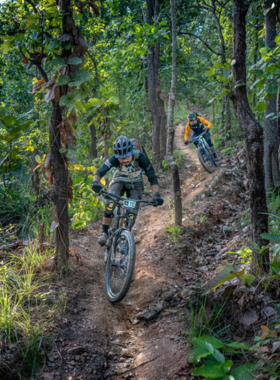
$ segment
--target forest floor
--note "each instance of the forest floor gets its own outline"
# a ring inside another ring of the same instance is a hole
[[[248,205],[248,198],[243,185],[242,150],[238,159],[222,158],[219,167],[213,174],[209,174],[200,166],[194,148],[184,145],[185,120],[176,126],[175,149],[183,151],[185,157],[180,169],[183,204],[183,229],[177,237],[167,231],[167,227],[172,225],[174,219],[172,205],[172,185],[169,172],[159,173],[162,194],[165,200],[164,206],[158,208],[146,207],[140,210],[134,230],[137,252],[134,280],[125,299],[118,304],[110,304],[106,299],[104,287],[105,268],[103,250],[96,242],[101,229],[101,221],[94,221],[87,229],[74,231],[71,235],[71,246],[74,253],[71,273],[67,280],[67,302],[66,313],[61,317],[55,341],[48,353],[38,378],[46,380],[83,379],[139,379],[146,380],[191,379],[187,358],[188,347],[187,340],[192,321],[188,311],[190,299],[203,289],[206,281],[213,276],[215,271],[229,259],[228,251],[240,249],[248,234],[245,228],[237,228],[237,222]],[[208,185],[220,173],[220,179],[216,187],[210,191]]]

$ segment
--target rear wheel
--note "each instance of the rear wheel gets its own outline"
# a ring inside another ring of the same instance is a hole
[[[204,169],[210,173],[213,173],[215,170],[215,168],[212,156],[204,147],[199,147],[197,150],[197,152],[198,158],[200,162]]]
[[[127,230],[123,230],[116,238],[117,239],[112,245],[109,254],[106,267],[105,285],[106,287],[106,296],[109,301],[113,303],[120,302],[125,296],[128,291],[133,275],[134,271],[136,255],[136,249],[135,245],[134,238],[131,232]]]

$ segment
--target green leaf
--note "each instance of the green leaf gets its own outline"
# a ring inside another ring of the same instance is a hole
[[[77,65],[82,63],[83,62],[81,58],[77,57],[74,57],[70,58],[67,62],[67,64],[72,65]]]
[[[50,64],[52,67],[59,66],[66,66],[64,59],[60,58],[57,58],[53,59],[50,63]]]
[[[188,361],[191,363],[198,363],[201,358],[205,358],[211,354],[209,351],[204,348],[200,347],[196,347],[189,352],[189,356]]]
[[[9,50],[9,49],[11,46],[12,42],[8,40],[9,41],[5,41],[1,46],[0,49],[2,50],[3,54],[7,54]]]
[[[254,380],[255,378],[253,372],[253,370],[255,366],[254,364],[246,364],[237,367],[231,372],[231,376],[233,376],[235,380]]]
[[[268,116],[267,114],[265,118],[269,118],[275,115],[275,113],[273,112],[271,113],[268,114]]]
[[[216,349],[223,348],[224,345],[223,344],[220,340],[214,337],[210,336],[199,336],[201,337],[197,338],[196,337],[197,341],[201,341],[209,343]]]
[[[55,40],[53,41],[48,45],[47,50],[52,50],[57,48],[61,46],[60,45],[59,41]]]
[[[102,104],[102,100],[101,100],[97,98],[92,98],[88,100],[88,105],[89,103],[91,107],[101,106],[100,105]]]
[[[252,286],[253,283],[256,277],[253,275],[247,274],[243,276],[242,277],[241,281],[242,285],[248,286],[248,287]]]
[[[259,112],[263,112],[265,111],[267,107],[266,103],[262,102],[260,102],[256,107]]]
[[[264,47],[260,49],[259,52],[260,52],[262,56],[268,54],[270,52],[270,48],[266,47]]]
[[[278,91],[278,85],[276,85],[270,84],[269,86],[268,84],[267,91],[268,93],[272,95],[277,93]]]
[[[91,79],[91,73],[86,70],[77,70],[79,71],[75,71],[71,82],[70,81],[69,86],[73,87],[75,86],[79,86],[83,83]]]
[[[208,284],[208,289],[205,293],[209,292],[215,289],[225,282],[237,276],[242,272],[236,272],[236,267],[232,265],[228,265],[219,272]]]
[[[276,35],[275,41],[276,43],[280,42],[280,35],[278,35],[277,37]]]
[[[277,234],[263,233],[262,232],[261,237],[264,239],[272,241],[276,243],[280,243],[280,235]]]
[[[63,147],[59,149],[60,154],[61,153],[63,153],[67,152],[67,148]]]
[[[215,67],[210,68],[207,72],[206,70],[205,74],[208,76],[211,76],[215,74]]]
[[[221,367],[217,366],[212,366],[202,365],[202,366],[198,368],[194,368],[191,373],[192,373],[193,376],[200,376],[210,378],[216,378],[226,376],[226,374],[224,370]]]
[[[235,348],[238,348],[246,350],[250,350],[251,347],[243,343],[237,342],[232,342],[228,344],[227,345],[227,346]]]
[[[225,371],[225,372],[229,372],[231,367],[232,367],[233,363],[233,362],[232,360],[229,360],[225,361],[225,362],[222,367]]]
[[[61,75],[57,78],[56,83],[58,86],[65,85],[71,80],[69,76],[67,75]]]
[[[38,164],[42,164],[42,158],[38,155],[35,156],[35,160]]]

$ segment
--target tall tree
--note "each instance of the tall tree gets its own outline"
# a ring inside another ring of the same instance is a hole
[[[176,18],[176,0],[170,0],[171,10],[172,34],[172,66],[171,85],[169,95],[168,109],[167,124],[168,135],[167,148],[167,156],[170,163],[172,175],[174,197],[175,211],[175,225],[182,225],[182,209],[181,192],[179,170],[177,165],[173,156],[174,132],[174,109],[176,97],[176,72],[177,50]]]
[[[246,77],[246,17],[251,1],[245,0],[233,0],[232,18],[234,43],[233,44],[233,59],[232,63],[233,69],[234,88],[232,92],[232,98],[235,114],[245,136],[248,162],[247,166],[250,190],[251,221],[252,227],[252,240],[260,247],[267,245],[266,241],[262,239],[260,235],[268,230],[268,222],[266,197],[264,176],[263,155],[263,144],[262,140],[263,132],[260,124],[256,121],[249,104],[247,96]],[[258,251],[254,249],[252,263],[252,268],[255,269],[258,267],[265,271],[269,271],[269,252],[265,251],[261,256]]]
[[[277,95],[276,92],[270,96],[270,98],[267,102],[267,107],[265,111],[264,128],[264,154],[265,176],[266,189],[279,188],[280,184],[279,157],[278,158],[279,150],[279,134],[277,118],[274,117],[277,115]],[[272,50],[276,47],[275,39],[276,35],[276,19],[277,15],[274,0],[267,0],[264,2],[265,16],[265,47],[266,47]],[[274,83],[273,79],[267,79],[266,86],[267,88]]]

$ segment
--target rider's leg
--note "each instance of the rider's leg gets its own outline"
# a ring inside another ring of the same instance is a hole
[[[111,200],[107,200],[105,206],[102,223],[102,230],[101,234],[98,239],[98,243],[102,246],[106,244],[108,233],[108,231],[114,215],[115,202]],[[111,182],[109,186],[109,193],[111,193],[120,196],[122,192],[123,188],[123,185],[119,182]]]
[[[144,186],[142,180],[140,183],[140,181],[133,184],[127,184],[126,186],[128,195],[130,199],[139,200],[143,199],[142,198],[142,194],[144,190]],[[139,209],[140,205],[138,202],[137,205],[135,209],[129,209],[129,216],[132,220],[132,227],[135,223],[136,219]]]
[[[211,151],[213,155],[214,160],[218,160],[218,158],[216,154],[214,146],[212,141],[211,138],[210,132],[208,130],[208,132],[204,134],[204,137],[209,146]]]

